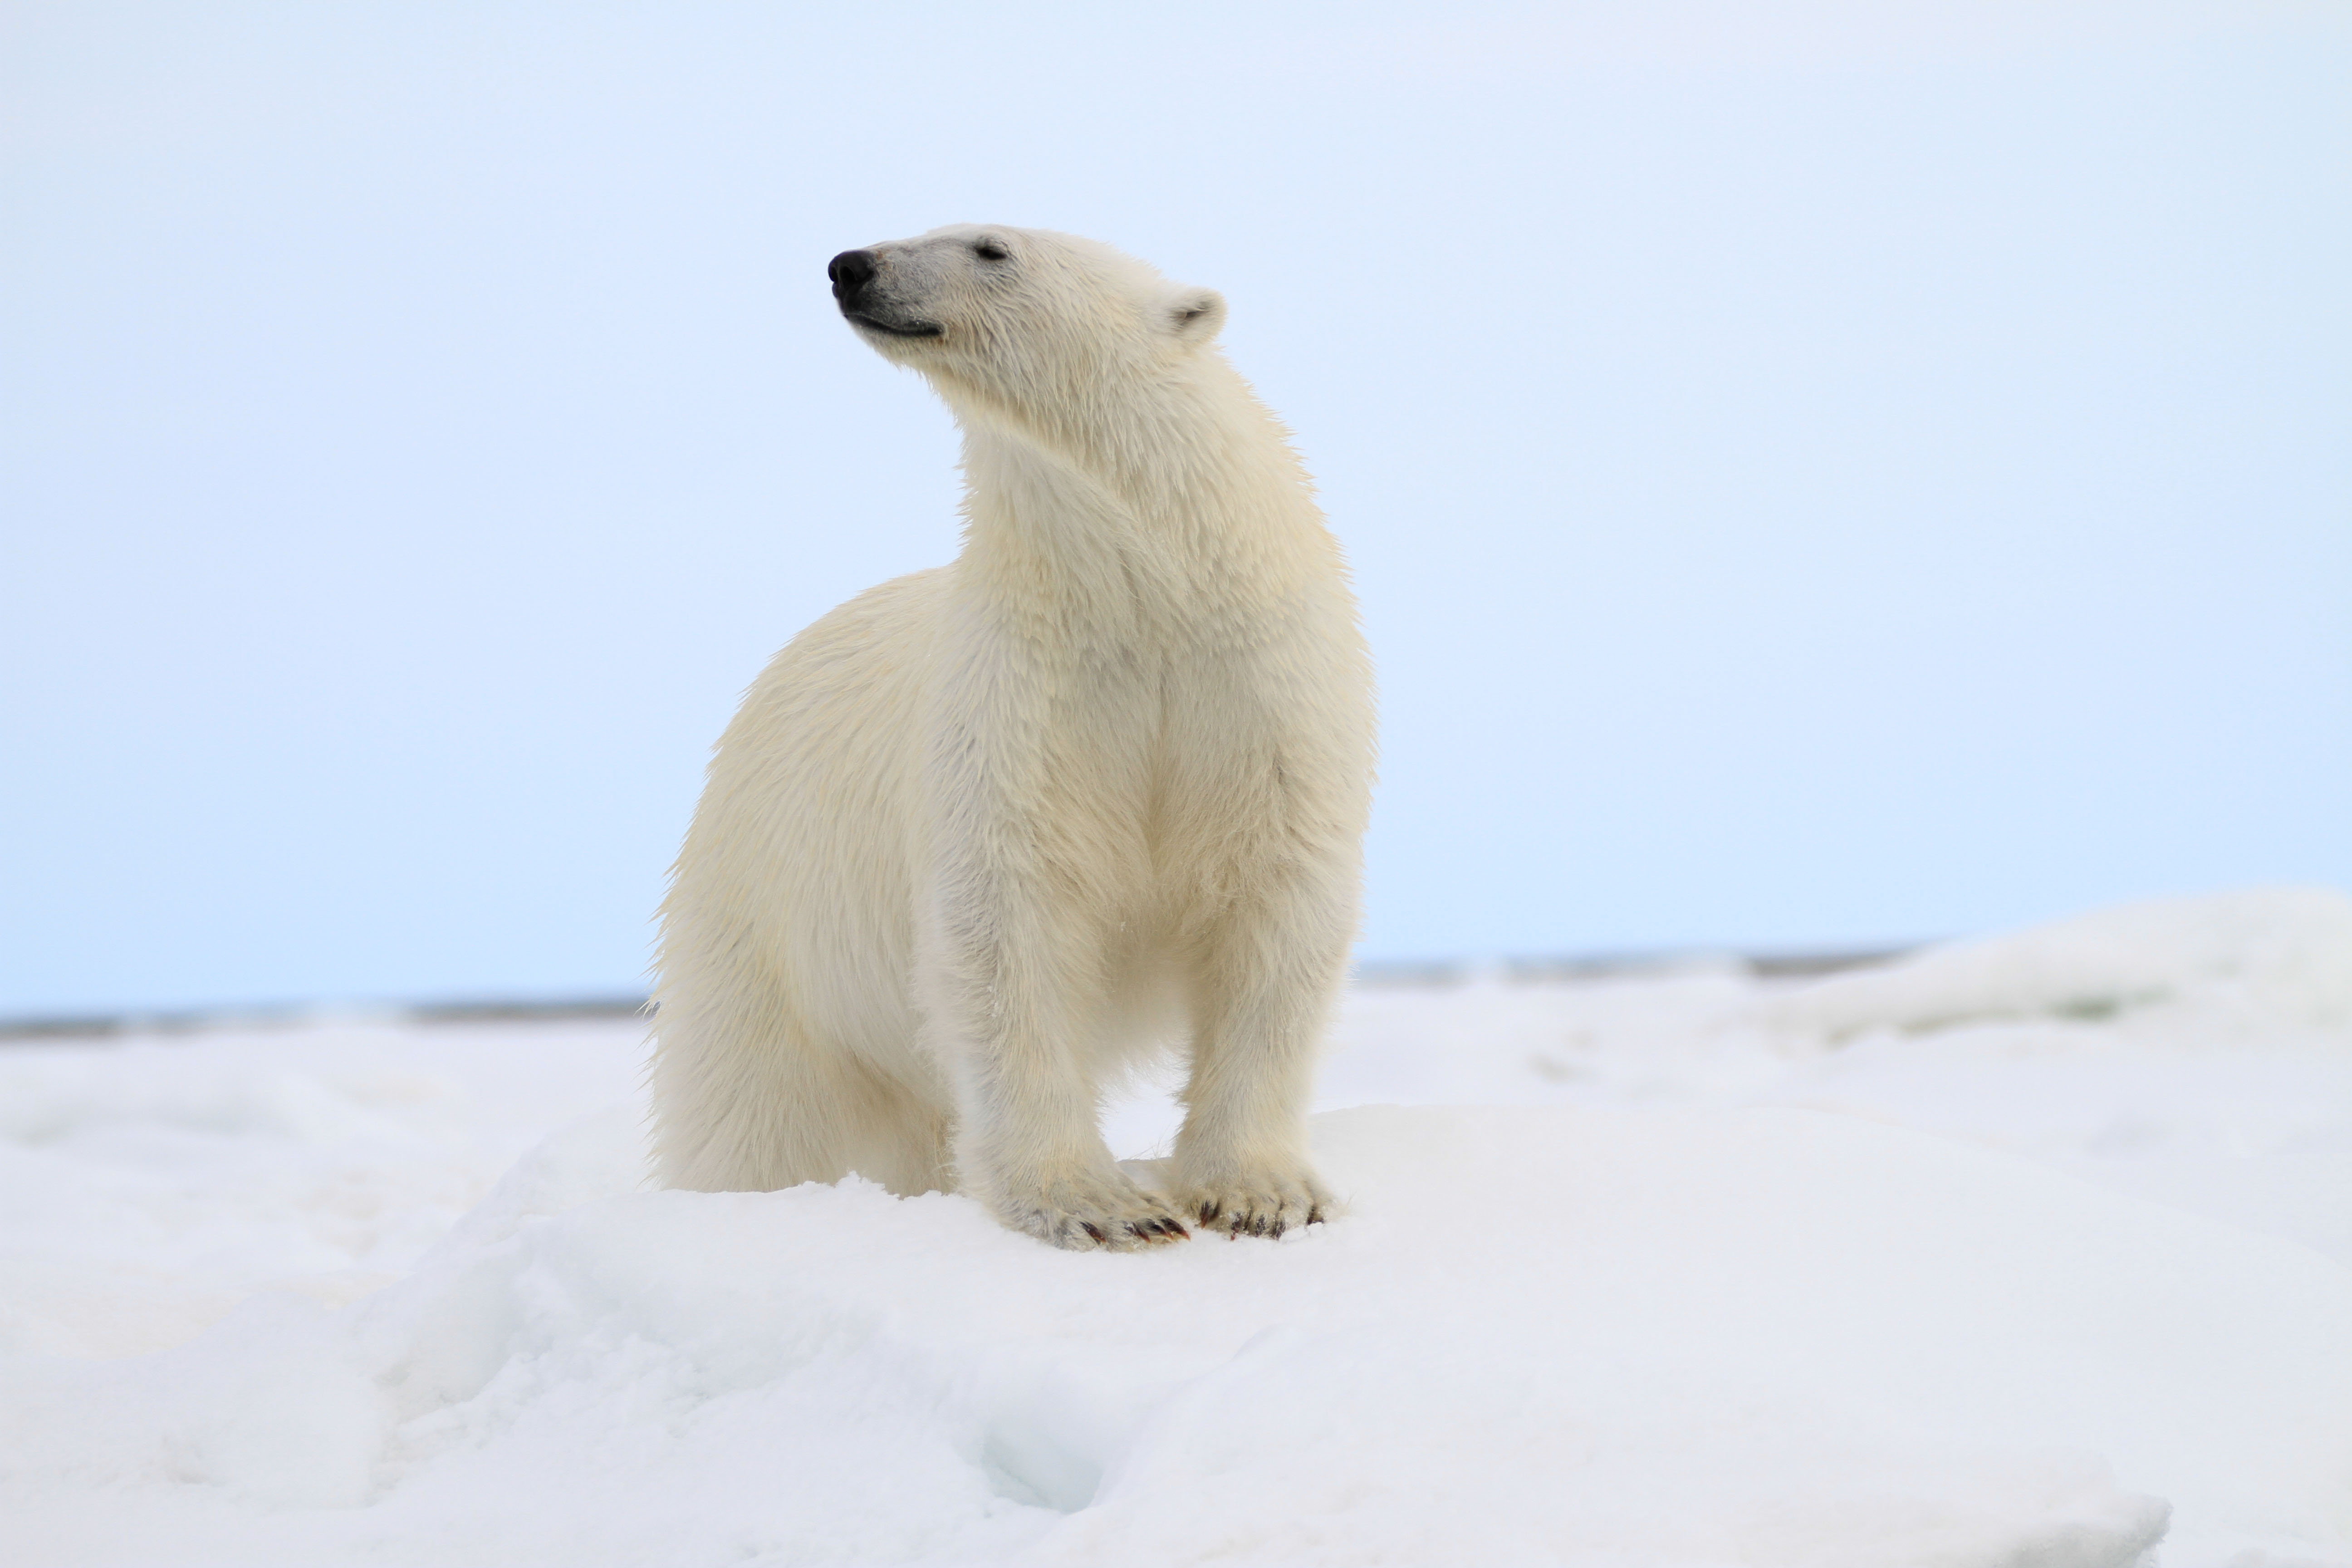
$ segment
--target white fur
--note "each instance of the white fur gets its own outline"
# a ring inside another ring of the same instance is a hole
[[[900,1193],[962,1189],[1010,1226],[1066,1247],[1135,1247],[1181,1236],[1169,1207],[1236,1234],[1278,1233],[1331,1209],[1305,1157],[1303,1122],[1317,1048],[1354,932],[1374,743],[1370,675],[1341,557],[1282,426],[1213,344],[1223,302],[1097,243],[1049,232],[963,226],[874,247],[876,318],[935,337],[857,326],[879,353],[926,375],[962,426],[967,531],[956,561],[875,587],[803,630],[763,671],[719,742],[663,910],[653,1096],[659,1169],[674,1187],[760,1191],[859,1173]],[[1165,1201],[1118,1170],[1098,1134],[1099,1094],[1142,1054],[1188,1040],[1189,1076]]]

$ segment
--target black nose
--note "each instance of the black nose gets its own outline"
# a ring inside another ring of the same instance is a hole
[[[850,303],[873,278],[877,270],[875,259],[871,252],[864,249],[853,249],[836,255],[828,265],[828,275],[832,282],[835,299],[845,305]]]

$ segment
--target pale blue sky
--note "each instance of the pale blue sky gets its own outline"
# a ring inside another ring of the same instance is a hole
[[[952,430],[919,384],[884,366],[832,314],[823,263],[841,247],[966,219],[1060,227],[1107,238],[1230,298],[1229,350],[1294,427],[1355,563],[1384,684],[1385,733],[1365,952],[1372,957],[1872,942],[2000,926],[2119,899],[2263,881],[2352,882],[2352,14],[2296,5],[331,5],[16,4],[1,16],[0,418],[0,1011],[631,989],[707,747],[766,655],[834,602],[952,552]]]

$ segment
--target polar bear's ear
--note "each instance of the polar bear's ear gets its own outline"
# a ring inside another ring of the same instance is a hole
[[[1180,291],[1167,305],[1167,316],[1171,331],[1179,341],[1192,346],[1205,343],[1215,337],[1225,321],[1226,304],[1222,295],[1210,289],[1192,289]]]

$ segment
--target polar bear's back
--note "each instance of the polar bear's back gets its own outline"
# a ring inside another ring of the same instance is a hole
[[[908,987],[913,958],[913,859],[927,660],[950,568],[895,578],[837,607],[797,635],[763,669],[718,744],[663,913],[660,1054],[679,1068],[707,1052],[744,1055],[744,1062],[700,1062],[697,1080],[758,1072],[757,1058],[829,1045],[923,1098],[944,1094],[913,1048],[917,1022]]]

